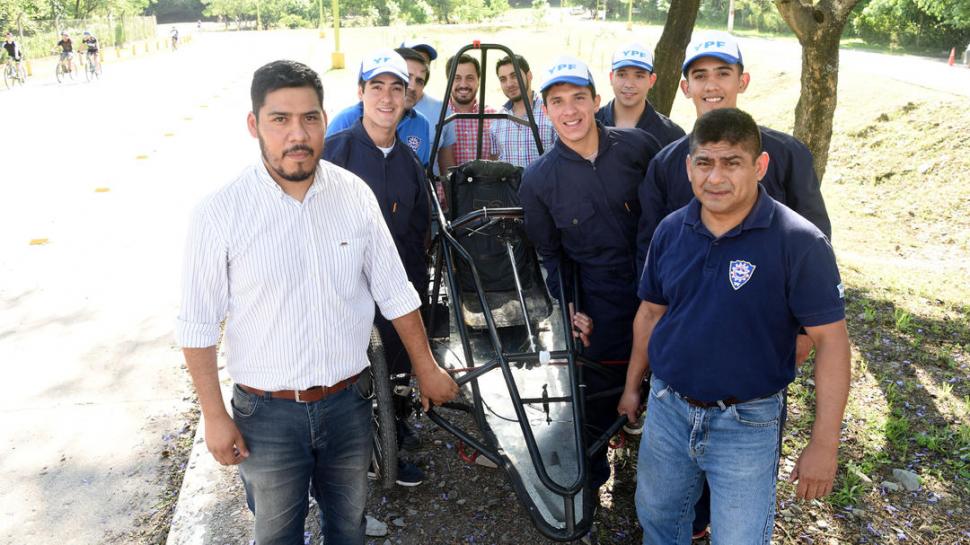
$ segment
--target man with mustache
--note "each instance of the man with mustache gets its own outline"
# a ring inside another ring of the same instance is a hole
[[[647,94],[656,82],[657,76],[653,72],[653,55],[651,51],[637,42],[619,48],[613,53],[610,80],[615,98],[597,111],[596,119],[605,125],[623,128],[639,128],[651,134],[664,146],[684,136],[684,130],[666,116],[657,112],[647,99]]]
[[[401,141],[396,132],[399,120],[404,113],[409,72],[405,59],[394,50],[379,50],[364,57],[359,71],[358,96],[363,106],[363,116],[352,127],[326,138],[324,159],[357,175],[367,183],[374,192],[411,284],[422,297],[428,290],[428,273],[425,242],[429,235],[431,218],[426,176],[414,152]],[[411,364],[404,347],[391,322],[378,315],[375,322],[381,337],[390,374],[405,376],[394,383],[407,387],[410,383]],[[395,395],[398,439],[401,446],[413,449],[418,447],[417,437],[406,422],[411,407],[408,396]],[[399,459],[397,484],[404,486],[417,486],[425,479],[422,470],[412,463]]]
[[[747,89],[751,76],[745,72],[740,47],[733,35],[718,31],[707,31],[696,36],[689,44],[685,58],[681,88],[687,98],[693,101],[698,117],[713,110],[736,107],[739,95]],[[765,127],[759,127],[762,145],[769,158],[766,171],[760,182],[769,196],[784,204],[808,220],[831,239],[831,225],[814,168],[812,155],[804,144],[790,135]],[[640,199],[643,210],[638,231],[638,262],[642,267],[655,229],[663,218],[687,204],[694,196],[685,164],[689,151],[689,136],[685,136],[664,148],[652,162],[640,190]],[[706,535],[709,519],[709,492],[706,486],[697,506],[697,517],[694,528],[697,538]],[[799,334],[797,343],[796,362],[805,362],[813,345],[809,335]]]
[[[449,113],[478,113],[479,107],[477,98],[481,71],[480,61],[470,55],[462,54],[459,58],[451,57],[446,61],[446,74],[450,75],[453,65],[457,62],[455,78],[452,84],[449,103]],[[483,123],[482,133],[483,137],[481,159],[496,159],[495,148],[490,132],[491,120],[460,119],[454,121],[456,138],[455,151],[455,161],[458,166],[477,158],[479,123]],[[496,113],[493,108],[485,106],[484,113]]]
[[[324,538],[328,545],[363,545],[367,473],[372,447],[371,415],[366,354],[376,306],[393,324],[409,352],[425,405],[447,401],[457,395],[457,385],[434,361],[419,313],[420,301],[409,281],[372,190],[354,174],[321,160],[327,121],[320,77],[306,65],[291,61],[274,61],[255,71],[251,88],[252,110],[246,119],[251,135],[259,141],[261,160],[223,188],[205,198],[194,213],[187,236],[181,305],[175,333],[197,392],[205,425],[205,441],[214,458],[224,465],[238,464],[249,506],[255,517],[255,541],[261,545],[290,545],[303,542],[304,520],[308,510],[308,488],[318,501]],[[226,412],[217,371],[217,345],[224,334],[227,371],[233,382],[232,417]]]

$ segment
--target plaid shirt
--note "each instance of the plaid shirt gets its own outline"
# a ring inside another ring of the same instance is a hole
[[[454,151],[457,166],[476,159],[477,149],[477,142],[479,122],[475,119],[461,119],[454,121],[456,141]],[[484,120],[483,136],[484,140],[482,148],[482,159],[489,159],[493,154],[495,147],[492,139],[490,127],[494,120]],[[470,106],[470,112],[477,113],[479,106],[476,99]],[[449,114],[459,112],[455,108],[454,102],[449,100]],[[494,108],[485,106],[484,113],[497,113]]]
[[[524,168],[540,157],[531,128],[506,119],[500,119],[492,121],[491,128],[492,138],[495,144],[499,160]],[[544,152],[549,150],[554,145],[556,138],[555,129],[551,121],[543,111],[543,103],[540,94],[534,94],[534,99],[532,104],[533,114],[538,130]],[[513,105],[511,100],[504,105],[502,112],[514,115]],[[522,119],[528,119],[523,114]]]

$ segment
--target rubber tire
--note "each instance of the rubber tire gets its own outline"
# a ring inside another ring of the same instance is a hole
[[[9,67],[5,65],[3,69],[3,76],[5,87],[9,90],[12,86],[11,78],[13,79],[9,71]]]
[[[65,75],[63,63],[62,61],[58,61],[55,72],[57,81],[58,83],[62,83],[64,78],[64,73]]]
[[[89,58],[84,65],[84,70],[86,81],[90,82],[92,80],[94,73],[94,65]]]
[[[372,378],[372,390],[374,395],[373,432],[374,449],[372,459],[374,469],[383,489],[390,489],[395,485],[397,478],[398,447],[394,409],[392,398],[393,392],[383,346],[378,330],[374,328],[371,333],[371,339],[367,350]]]
[[[26,67],[21,64],[17,69],[19,74],[17,80],[20,85],[25,85],[28,76],[27,75]]]

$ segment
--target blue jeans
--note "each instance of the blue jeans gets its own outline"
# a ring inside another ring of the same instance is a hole
[[[690,545],[694,505],[700,496],[705,478],[710,485],[712,540],[713,545],[754,544],[770,545],[774,518],[779,448],[778,437],[784,403],[782,393],[721,409],[692,407],[660,379],[653,376],[646,419],[638,460],[638,481],[636,493],[637,514],[644,531],[643,545]]]
[[[232,402],[234,420],[251,454],[239,467],[246,492],[248,506],[255,516],[255,544],[260,545],[302,545],[304,541],[304,523],[309,510],[308,489],[319,504],[324,538],[327,545],[362,545],[365,540],[364,510],[367,492],[367,471],[372,453],[371,402],[361,391],[357,383],[314,403],[305,403],[250,394],[235,385]]]

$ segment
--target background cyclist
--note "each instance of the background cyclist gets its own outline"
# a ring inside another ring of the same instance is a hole
[[[99,44],[98,39],[88,31],[84,31],[82,41],[83,45],[86,46],[86,52],[88,56],[88,62],[95,62],[95,67],[100,71]]]
[[[66,60],[67,71],[69,72],[74,70],[73,61],[73,43],[67,31],[61,33],[61,40],[56,44],[55,51],[57,46],[61,48],[60,58],[59,62],[64,63]]]
[[[3,44],[3,47],[7,54],[7,62],[15,62],[18,74],[24,73],[22,64],[23,62],[23,53],[18,43],[14,39],[12,32],[8,31],[5,36],[5,40]]]

